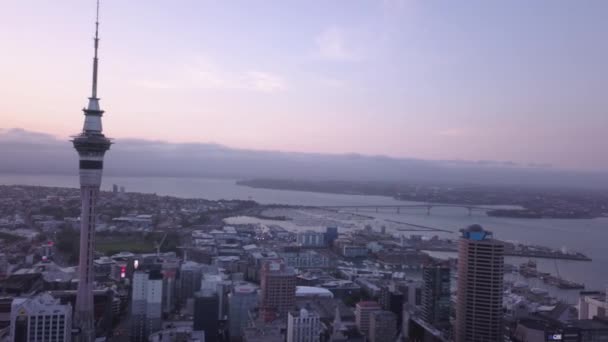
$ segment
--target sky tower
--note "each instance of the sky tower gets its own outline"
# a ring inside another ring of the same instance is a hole
[[[103,135],[102,130],[101,118],[104,112],[100,108],[97,93],[98,55],[99,0],[98,0],[95,27],[92,94],[84,111],[85,119],[82,132],[73,138],[72,142],[79,156],[79,172],[81,192],[81,214],[80,247],[78,277],[79,279],[74,318],[74,326],[79,332],[76,337],[76,341],[89,342],[95,340],[93,308],[93,261],[95,241],[95,209],[101,182],[103,166],[103,158],[105,153],[110,147],[111,141]]]

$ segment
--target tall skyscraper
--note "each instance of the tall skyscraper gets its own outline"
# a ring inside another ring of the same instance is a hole
[[[176,279],[178,271],[180,268],[180,260],[176,258],[165,257],[162,261],[161,266],[161,272],[163,276],[163,301],[162,305],[163,309],[163,313],[170,314],[176,307],[176,296],[177,292],[176,287]]]
[[[268,260],[262,265],[261,276],[261,309],[263,317],[265,321],[271,321],[276,318],[286,318],[288,311],[295,309],[296,275],[294,270],[286,265],[282,259]]]
[[[198,331],[204,331],[205,339],[206,342],[214,342],[218,341],[219,329],[219,301],[217,292],[209,289],[204,289],[199,292],[195,293],[194,302],[193,330]]]
[[[70,304],[62,305],[59,300],[46,293],[32,298],[15,298],[11,304],[10,323],[10,342],[17,342],[35,341],[56,342],[71,342],[72,320],[72,307]]]
[[[450,266],[444,263],[433,263],[423,266],[423,280],[422,305],[423,319],[428,323],[436,328],[441,329],[449,328],[450,322],[451,292],[450,294]]]
[[[303,308],[298,311],[288,312],[287,333],[287,342],[320,342],[321,329],[320,316],[315,312]]]
[[[503,314],[502,305],[503,293],[504,249],[503,243],[493,238],[493,234],[478,225],[473,225],[463,230],[459,243],[457,295],[455,342],[474,342],[501,341],[503,337]]]
[[[394,283],[387,286],[383,286],[380,293],[379,302],[383,310],[386,310],[394,313],[397,317],[397,326],[399,330],[401,328],[403,315],[405,297],[403,293],[398,289]]]
[[[163,288],[163,276],[159,270],[153,270],[151,271],[137,271],[133,273],[133,279],[130,320],[131,336],[131,341],[138,342],[148,341],[148,336],[153,333],[161,329]]]
[[[84,110],[85,120],[82,132],[73,138],[72,142],[79,155],[79,170],[81,193],[81,209],[80,250],[78,276],[79,280],[75,312],[75,327],[78,331],[76,338],[80,341],[95,341],[93,307],[93,259],[95,244],[95,208],[101,183],[104,153],[110,148],[111,141],[102,134],[101,116],[105,113],[100,108],[97,93],[98,55],[99,0],[97,4],[96,28],[94,42],[94,51],[93,70],[92,93],[87,106]]]
[[[228,306],[229,304],[228,314],[230,341],[237,342],[242,340],[243,330],[246,327],[249,320],[249,312],[258,306],[258,288],[252,284],[245,283],[234,286],[228,297]]]
[[[190,261],[186,261],[181,267],[179,277],[179,299],[182,305],[184,305],[188,299],[193,298],[195,292],[199,290],[201,286],[202,274],[202,268],[200,264]]]

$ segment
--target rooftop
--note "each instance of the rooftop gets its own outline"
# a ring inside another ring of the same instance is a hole
[[[358,303],[357,302],[357,307],[371,308],[380,307],[380,304],[374,301],[362,301]]]
[[[478,241],[482,241],[487,239],[491,239],[493,237],[493,233],[489,231],[484,230],[481,225],[475,224],[463,229],[461,229],[462,237],[462,238],[470,240]]]
[[[300,286],[296,286],[296,297],[316,296],[333,298],[333,293],[327,289],[322,287]]]
[[[608,323],[597,319],[589,319],[587,320],[577,320],[572,322],[572,325],[578,328],[586,330],[608,330]]]

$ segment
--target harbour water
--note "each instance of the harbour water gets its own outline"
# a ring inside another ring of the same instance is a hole
[[[557,219],[523,219],[490,217],[480,212],[475,212],[470,216],[465,208],[436,207],[432,209],[431,215],[427,215],[426,209],[402,210],[399,214],[394,210],[382,209],[377,212],[373,209],[359,210],[359,214],[443,229],[449,232],[403,232],[399,234],[437,235],[444,238],[458,238],[458,230],[471,224],[477,223],[494,232],[495,237],[500,239],[567,249],[583,252],[593,259],[591,262],[537,259],[539,270],[562,276],[566,279],[585,283],[588,290],[603,290],[608,284],[608,218],[563,220]],[[316,206],[373,205],[392,205],[405,203],[388,197],[376,196],[344,195],[282,190],[257,189],[235,185],[235,180],[223,179],[152,177],[118,177],[106,176],[102,189],[109,190],[114,183],[125,187],[128,192],[139,192],[190,198],[255,200],[260,203]],[[0,174],[0,184],[16,184],[67,187],[77,187],[77,175],[30,175]],[[578,294],[578,290],[555,290],[539,281],[538,287],[545,288],[558,296],[573,302]],[[518,264],[527,260],[508,257],[507,263]]]

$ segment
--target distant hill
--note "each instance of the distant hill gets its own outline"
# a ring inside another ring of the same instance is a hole
[[[597,173],[556,169],[545,165],[521,165],[511,162],[481,161],[440,161],[413,159],[401,159],[382,156],[368,156],[356,154],[337,155],[234,149],[214,144],[181,144],[135,139],[117,139],[106,157],[105,168],[107,175],[124,176],[218,177],[237,179],[265,178],[284,179],[382,181],[416,182],[450,184],[510,185],[549,186],[595,188],[608,188],[608,173]],[[21,129],[0,129],[0,173],[18,173],[73,174],[77,164],[77,156],[68,139],[63,140],[46,134],[31,132]]]

